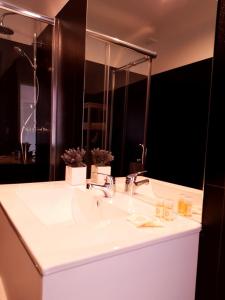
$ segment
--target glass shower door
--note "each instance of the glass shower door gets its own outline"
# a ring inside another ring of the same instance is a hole
[[[111,151],[115,158],[112,164],[112,173],[116,176],[122,176],[126,175],[134,169],[138,170],[143,169],[144,165],[146,150],[146,139],[150,80],[151,68],[151,60],[149,57],[132,50],[119,45],[114,44],[92,36],[87,36],[86,43],[86,59],[85,82],[84,108],[83,131],[83,147],[89,150],[97,147]]]
[[[150,85],[151,63],[149,57],[140,54],[132,50],[126,49],[118,49],[118,46],[113,46],[112,51],[113,53],[113,47],[115,52],[120,53],[119,59],[117,63],[117,67],[112,70],[111,75],[112,86],[111,93],[111,105],[112,109],[111,114],[111,119],[110,148],[115,156],[119,158],[114,161],[114,171],[116,175],[123,176],[133,172],[143,170],[145,161],[146,147],[146,133],[148,114],[149,90]]]

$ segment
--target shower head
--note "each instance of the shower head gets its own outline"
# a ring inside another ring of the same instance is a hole
[[[19,47],[18,46],[14,46],[14,48],[15,52],[21,56],[25,56],[25,54],[24,50],[23,50]]]
[[[14,33],[14,31],[8,27],[4,26],[2,22],[0,25],[0,34],[9,35],[13,35]]]
[[[8,12],[10,13],[5,13],[0,16],[0,34],[9,35],[13,35],[14,33],[14,31],[10,28],[5,26],[4,24],[4,20],[5,16],[10,15],[16,14],[12,12]]]
[[[36,70],[37,66],[36,64],[33,64],[31,60],[24,50],[17,46],[15,46],[13,47],[15,51],[19,56],[24,57],[27,59],[33,69]]]

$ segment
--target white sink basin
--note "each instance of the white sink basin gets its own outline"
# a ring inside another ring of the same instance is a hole
[[[28,190],[20,190],[16,193],[23,201],[25,205],[40,222],[45,225],[53,225],[61,223],[74,223],[80,225],[85,225],[90,223],[109,222],[117,219],[126,218],[127,214],[127,209],[123,210],[115,206],[113,202],[110,198],[104,198],[103,193],[98,191],[82,191],[78,189],[63,189],[59,188],[57,189],[39,189],[30,191]]]

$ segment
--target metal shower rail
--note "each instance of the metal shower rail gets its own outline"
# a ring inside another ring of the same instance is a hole
[[[145,55],[147,55],[152,58],[156,58],[158,54],[154,51],[149,50],[127,42],[111,36],[107,35],[88,29],[86,29],[86,33],[90,36],[94,37],[98,39],[106,41],[125,47],[136,51]],[[20,14],[49,24],[54,25],[55,21],[54,18],[39,14],[34,12],[15,5],[9,3],[4,1],[0,1],[0,8],[6,9],[12,12]]]
[[[9,11],[34,19],[39,20],[48,24],[54,25],[54,18],[51,18],[47,16],[36,13],[30,10],[25,9],[16,5],[14,5],[4,1],[0,1],[0,8],[6,9]]]
[[[155,51],[149,50],[127,42],[114,37],[97,32],[93,31],[89,29],[86,29],[86,32],[89,36],[97,38],[97,39],[109,42],[125,47],[136,51],[145,55],[147,55],[152,58],[156,58],[157,57],[157,53]]]
[[[135,66],[145,62],[149,60],[150,59],[152,59],[149,56],[145,55],[145,56],[141,58],[134,61],[130,62],[129,63],[114,70],[112,71],[115,72],[126,70],[132,67],[136,67]]]

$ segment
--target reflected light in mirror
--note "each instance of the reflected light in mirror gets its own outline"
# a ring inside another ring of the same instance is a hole
[[[5,288],[3,282],[1,275],[0,278],[0,299],[3,300],[8,300],[8,298],[6,294]]]
[[[36,18],[41,19],[41,16],[38,14],[30,11],[24,10],[22,10],[21,13],[27,16]]]

